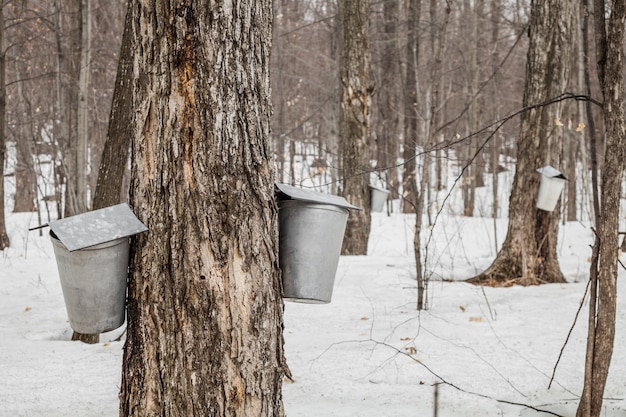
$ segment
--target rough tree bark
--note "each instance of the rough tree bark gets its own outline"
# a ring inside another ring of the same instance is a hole
[[[342,0],[344,35],[342,73],[342,97],[341,101],[342,119],[341,123],[343,167],[343,195],[350,203],[364,209],[349,216],[342,248],[342,255],[366,255],[370,229],[370,195],[369,184],[370,158],[369,139],[371,96],[373,88],[370,82],[371,60],[369,37],[369,0]]]
[[[491,266],[481,274],[468,281],[472,283],[487,285],[532,285],[554,282],[566,282],[559,266],[556,251],[559,207],[552,213],[535,208],[540,176],[535,170],[547,164],[559,166],[560,140],[555,121],[559,116],[560,107],[558,102],[548,105],[540,105],[560,95],[565,91],[569,78],[569,67],[571,50],[572,0],[532,0],[526,71],[526,83],[523,104],[530,109],[522,114],[520,136],[517,148],[517,164],[509,202],[509,221],[506,239]]]
[[[270,116],[269,55],[271,43],[272,9],[271,0],[243,0],[236,2],[204,0],[169,3],[132,0],[129,9],[133,38],[132,112],[135,118],[132,131],[131,206],[150,231],[133,240],[130,266],[127,339],[124,350],[120,404],[120,416],[284,416],[281,389],[286,367],[283,354],[281,285],[278,264],[277,212],[273,188],[273,163],[270,148]]]
[[[604,165],[602,176],[600,213],[598,221],[594,255],[590,272],[592,289],[591,293],[598,295],[590,300],[595,308],[590,308],[584,388],[577,412],[577,417],[597,417],[601,416],[603,396],[613,351],[615,332],[617,277],[619,254],[618,230],[619,224],[621,185],[626,155],[626,134],[624,110],[623,49],[626,18],[626,4],[621,0],[613,0],[608,25],[605,21],[605,5],[603,0],[596,0],[594,14],[599,78],[603,96],[603,109],[606,139]]]

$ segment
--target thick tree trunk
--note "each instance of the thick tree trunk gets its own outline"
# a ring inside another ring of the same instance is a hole
[[[558,219],[559,207],[552,213],[535,208],[540,176],[535,170],[547,164],[558,166],[559,144],[559,134],[556,130],[555,119],[560,116],[558,103],[545,106],[534,107],[522,115],[520,135],[518,146],[516,173],[513,182],[509,204],[509,223],[506,239],[493,264],[483,273],[468,282],[487,285],[531,285],[553,282],[565,282],[556,254]],[[531,18],[529,32],[529,45],[526,68],[526,84],[524,98],[524,107],[540,104],[564,92],[569,79],[570,33],[572,14],[572,1],[551,0],[547,1],[534,0],[531,4]]]
[[[615,332],[617,277],[619,254],[618,230],[619,224],[621,185],[626,155],[626,134],[624,109],[623,51],[624,35],[626,20],[626,4],[621,0],[613,0],[608,26],[605,32],[604,6],[602,1],[596,4],[595,10],[596,28],[595,32],[598,46],[598,62],[601,86],[604,100],[603,106],[606,134],[604,168],[602,176],[601,201],[600,213],[594,253],[595,258],[589,275],[598,279],[591,282],[597,292],[597,299],[593,297],[589,303],[594,303],[596,309],[590,309],[589,330],[584,388],[576,417],[597,417],[601,415],[603,396],[614,346]]]
[[[234,3],[203,0],[194,2],[179,2],[169,8],[162,3],[130,1],[133,40],[133,112],[131,205],[150,230],[133,241],[130,271],[127,338],[124,354],[120,400],[120,416],[284,416],[281,389],[286,368],[283,355],[281,286],[278,265],[277,212],[273,188],[274,171],[270,147],[269,54],[271,42],[272,9],[270,0],[244,0]]]
[[[342,248],[342,255],[366,255],[370,229],[370,195],[369,186],[370,156],[369,139],[371,96],[370,71],[371,60],[369,38],[369,0],[342,0],[343,16],[344,40],[342,74],[343,93],[341,102],[342,114],[342,146],[344,187],[343,195],[350,203],[364,209],[349,216]]]

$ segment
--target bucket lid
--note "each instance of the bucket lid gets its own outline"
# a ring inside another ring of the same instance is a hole
[[[537,169],[537,173],[538,172],[547,177],[555,179],[568,180],[564,175],[564,174],[553,167],[549,165],[544,166],[544,167]]]
[[[390,193],[390,190],[373,185],[370,184],[368,187],[373,190],[374,190],[386,193]]]
[[[276,183],[276,190],[278,194],[289,199],[297,200],[306,202],[331,205],[351,210],[363,210],[349,203],[342,197],[330,194],[313,191],[295,187],[289,185]]]
[[[127,203],[116,205],[49,222],[49,226],[57,237],[66,247],[70,251],[74,251],[147,231],[148,229],[134,214]]]

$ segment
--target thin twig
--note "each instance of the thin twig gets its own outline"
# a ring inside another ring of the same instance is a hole
[[[561,349],[553,370],[548,387],[548,391],[551,387],[552,383],[554,380],[557,368],[563,354],[566,346],[568,343],[578,319],[580,313],[584,304],[584,301],[587,296],[588,291],[590,286],[591,280],[589,280],[585,289],[584,295],[583,296],[571,327],[570,328],[565,341]]]

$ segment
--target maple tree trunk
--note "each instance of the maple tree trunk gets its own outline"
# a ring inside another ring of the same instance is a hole
[[[604,2],[595,3],[595,30],[597,49],[599,78],[604,100],[603,107],[606,140],[604,164],[602,175],[600,215],[598,221],[594,257],[590,271],[592,291],[597,297],[590,300],[594,308],[590,308],[585,379],[583,390],[576,417],[597,417],[601,416],[603,397],[614,347],[619,249],[618,231],[619,224],[621,185],[626,155],[626,134],[624,110],[623,51],[624,34],[626,19],[626,4],[620,0],[614,0],[612,4],[610,17],[606,26]]]
[[[372,86],[369,79],[371,62],[368,30],[369,0],[342,0],[344,38],[342,73],[341,77],[343,88],[341,103],[342,117],[342,139],[343,195],[352,204],[363,209],[362,211],[354,211],[348,218],[342,249],[342,255],[366,255],[370,229],[370,195],[369,184],[370,158],[369,139],[371,96]]]
[[[540,210],[535,207],[540,179],[536,169],[549,164],[558,166],[560,133],[555,121],[561,115],[559,102],[546,105],[541,104],[564,93],[569,77],[569,57],[571,53],[570,31],[572,18],[572,1],[551,0],[542,2],[533,1],[531,5],[531,18],[529,30],[529,45],[526,68],[526,84],[523,104],[530,109],[522,114],[516,169],[509,202],[509,221],[506,239],[491,266],[481,274],[468,281],[472,283],[487,285],[532,285],[565,281],[559,266],[556,251],[559,207],[553,212]]]
[[[132,131],[131,206],[150,231],[136,237],[131,246],[127,338],[124,350],[120,404],[120,416],[256,416],[283,417],[282,380],[286,370],[283,352],[281,283],[278,262],[277,206],[274,197],[274,175],[270,141],[270,113],[269,56],[271,41],[272,9],[271,0],[243,0],[236,3],[203,0],[178,2],[170,7],[161,3],[131,1],[133,68]]]

